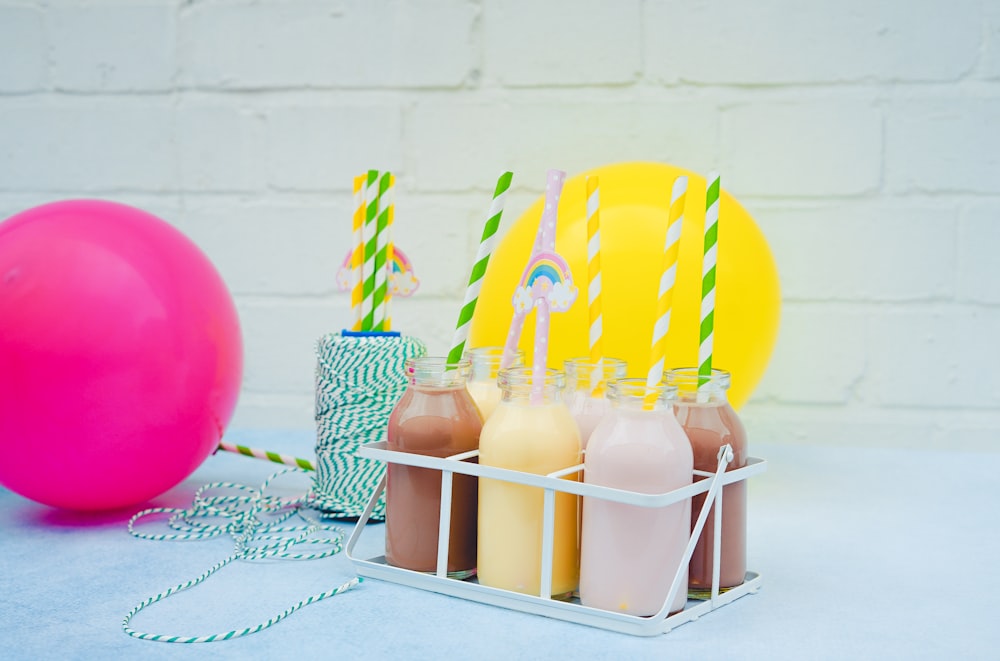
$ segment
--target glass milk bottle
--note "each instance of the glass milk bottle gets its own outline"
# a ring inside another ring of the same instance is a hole
[[[641,616],[654,615],[662,608],[690,537],[691,500],[687,499],[666,507],[652,508],[613,502],[595,497],[584,497],[581,555],[580,600],[586,606]],[[624,379],[609,384],[608,395],[612,408],[593,432],[586,455],[584,478],[585,483],[651,494],[663,493],[691,484],[693,459],[690,443],[674,416],[663,386],[658,387],[657,398],[649,411],[644,409],[644,399],[647,389],[645,379]],[[669,609],[671,613],[683,610],[687,597],[685,574]]]
[[[440,357],[409,358],[404,365],[409,385],[390,415],[387,429],[388,449],[430,456],[443,457],[477,449],[482,426],[480,413],[466,389],[466,381],[471,367],[467,359],[452,364]],[[393,463],[387,465],[385,540],[386,562],[391,565],[417,571],[431,572],[436,571],[441,491],[441,472],[436,470]],[[478,491],[475,476],[454,474],[447,568],[449,577],[464,578],[475,574],[476,560],[477,499]]]
[[[564,365],[567,381],[568,407],[580,430],[582,449],[586,449],[591,433],[610,408],[610,404],[605,395],[607,383],[613,380],[626,378],[627,365],[623,360],[612,358],[604,358],[599,362],[593,362],[588,358],[573,358],[565,361]]]
[[[719,448],[726,444],[731,445],[734,455],[726,470],[745,467],[747,459],[747,437],[743,426],[727,399],[726,392],[730,384],[730,373],[715,369],[699,389],[699,378],[696,367],[668,370],[665,381],[677,391],[677,398],[673,405],[676,417],[685,430],[692,445],[695,469],[714,473],[717,469]],[[744,582],[746,570],[746,481],[742,480],[722,487],[722,504],[720,590],[734,587]],[[693,597],[709,597],[711,592],[714,545],[714,507],[708,518],[689,565],[689,591]],[[692,527],[696,520],[705,498],[704,494],[692,498]]]
[[[539,393],[532,395],[532,368],[509,368],[500,371],[501,401],[483,428],[480,445],[479,464],[538,474],[545,474],[579,464],[581,455],[579,431],[562,398],[565,379],[562,372],[548,369]],[[538,596],[541,589],[541,560],[543,505],[543,489],[483,477],[479,483],[479,519],[478,576],[480,584]],[[558,597],[567,596],[577,588],[579,566],[577,496],[562,492],[556,492],[551,595]]]
[[[488,419],[495,409],[501,398],[501,391],[497,381],[498,375],[504,352],[504,348],[499,346],[489,346],[470,349],[465,352],[465,357],[471,361],[471,373],[467,385],[468,390],[480,411],[484,421]],[[523,365],[523,351],[517,348],[511,367],[518,367]]]

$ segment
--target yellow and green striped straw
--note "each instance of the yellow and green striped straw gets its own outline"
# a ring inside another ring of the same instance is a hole
[[[362,267],[364,256],[363,225],[365,218],[364,191],[365,174],[354,177],[353,186],[353,198],[354,202],[351,267],[351,281],[352,285],[351,302],[353,320],[352,331],[361,331],[363,315],[362,310],[363,284]]]
[[[688,181],[687,176],[677,176],[673,184],[671,199],[668,215],[668,222],[658,294],[657,306],[652,338],[651,363],[647,376],[646,391],[643,404],[644,410],[652,410],[660,391],[659,385],[663,378],[666,349],[679,249]]]
[[[394,246],[392,232],[394,219],[395,175],[390,175],[387,193],[387,212],[386,239],[386,262],[385,266],[386,282],[386,292],[384,304],[384,320],[383,329],[391,332],[391,303],[393,296],[392,280],[394,257]]]
[[[364,278],[362,296],[362,331],[373,331],[374,319],[375,265],[377,242],[376,234],[378,203],[377,195],[378,185],[378,170],[368,170],[365,186],[364,199],[366,208],[365,212],[364,233],[365,240],[363,274]]]
[[[501,219],[507,192],[511,184],[513,173],[505,170],[498,179],[469,280],[462,308],[461,308],[448,357],[448,363],[456,363],[462,358],[483,279],[497,240],[497,232]]]
[[[706,208],[704,230],[702,274],[702,293],[700,315],[700,339],[698,361],[699,388],[704,387],[710,380],[712,371],[716,274],[719,212],[720,202],[720,175],[714,172],[709,175],[706,193]]]
[[[375,275],[373,298],[373,324],[370,330],[377,331],[384,331],[385,313],[385,301],[387,285],[386,271],[388,240],[387,228],[388,224],[388,191],[391,175],[388,171],[380,174],[376,202],[377,210],[376,233],[376,251],[374,263]]]
[[[602,282],[601,278],[599,176],[587,176],[586,181],[586,206],[588,243],[587,247],[588,265],[589,356],[590,362],[596,366],[590,376],[590,382],[594,395],[600,394],[603,372],[601,365],[603,355],[602,344],[603,326],[601,296]]]

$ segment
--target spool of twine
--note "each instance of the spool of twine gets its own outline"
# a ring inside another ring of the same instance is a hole
[[[385,471],[385,463],[357,457],[356,452],[361,445],[383,440],[390,414],[406,387],[404,368],[406,359],[426,355],[426,347],[419,339],[407,336],[344,336],[338,333],[324,335],[317,343],[316,394],[315,418],[317,427],[316,464],[313,505],[327,516],[338,518],[352,518],[361,516],[370,497]],[[378,502],[371,519],[384,520],[384,498]]]

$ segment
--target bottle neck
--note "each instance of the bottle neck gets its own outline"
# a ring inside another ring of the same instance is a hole
[[[562,397],[565,386],[565,377],[562,371],[547,369],[540,383],[536,383],[533,377],[533,369],[528,367],[513,367],[500,370],[498,378],[498,382],[501,389],[501,402],[529,405],[543,405],[554,404],[562,402]]]
[[[645,379],[621,379],[611,382],[608,386],[607,397],[611,402],[612,408],[623,411],[644,411],[663,412],[668,410],[674,395],[674,391],[662,382],[652,389],[647,386]]]
[[[697,368],[678,368],[667,371],[664,376],[665,383],[676,391],[676,400],[683,403],[720,405],[728,403],[727,394],[731,379],[729,372],[723,370],[713,369],[709,375],[699,375]]]
[[[504,348],[499,346],[489,346],[470,349],[466,351],[464,357],[470,361],[471,369],[469,381],[483,381],[496,382],[504,354]],[[510,367],[518,367],[523,366],[524,353],[519,348],[515,353],[514,361]]]
[[[601,391],[605,385],[612,381],[625,378],[627,370],[625,361],[613,358],[604,358],[597,361],[592,361],[588,358],[573,358],[565,361],[564,366],[566,377],[566,390],[570,392],[584,390],[590,393],[596,393]]]
[[[409,385],[419,387],[448,389],[464,387],[468,378],[471,368],[469,359],[462,359],[456,362],[448,362],[446,358],[440,357],[419,357],[407,359],[405,363],[405,372]]]

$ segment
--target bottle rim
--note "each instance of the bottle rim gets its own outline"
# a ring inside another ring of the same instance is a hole
[[[699,375],[699,368],[695,367],[671,368],[664,372],[663,378],[666,383],[674,386],[679,390],[693,390],[706,385],[713,389],[728,390],[731,383],[731,373],[725,370],[713,368],[710,376],[706,377]]]
[[[644,398],[651,391],[645,378],[624,378],[608,381],[607,397],[613,401],[618,401],[625,397],[632,398]],[[666,401],[676,394],[676,387],[672,386],[661,380],[653,389],[657,394],[657,402]]]
[[[498,383],[501,388],[510,390],[528,388],[534,386],[533,367],[518,366],[501,369],[498,374]],[[546,367],[543,383],[543,389],[554,388],[561,391],[565,385],[565,372]]]
[[[564,371],[569,372],[569,367],[572,366],[576,369],[585,368],[593,368],[598,367],[606,369],[611,369],[616,372],[620,370],[623,372],[627,369],[627,364],[625,360],[612,357],[602,357],[598,362],[592,361],[588,356],[577,357],[569,358],[564,361]]]
[[[455,361],[449,361],[447,357],[439,356],[422,356],[407,358],[404,364],[404,371],[407,378],[413,383],[421,382],[422,384],[448,386],[464,384],[471,369],[471,361],[465,357]]]

